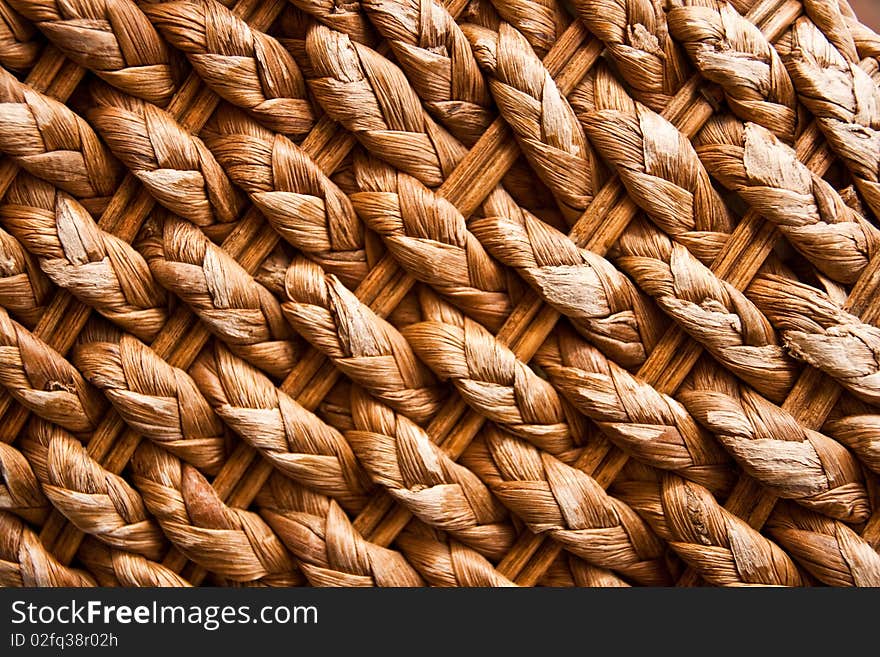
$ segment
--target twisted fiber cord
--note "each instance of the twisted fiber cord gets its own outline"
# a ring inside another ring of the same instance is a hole
[[[27,525],[14,516],[4,511],[0,511],[0,585],[7,587],[54,587],[58,586],[79,587],[89,587],[97,585],[92,576],[82,571],[66,567],[53,557]]]
[[[771,404],[748,388],[703,361],[692,373],[691,379],[678,397],[697,420],[713,433],[749,475],[761,482],[774,496],[793,500],[814,511],[847,522],[855,523],[867,520],[871,512],[868,496],[858,462],[843,445],[821,433],[802,427],[793,416],[783,409]]]
[[[880,585],[880,556],[847,525],[807,512],[792,505],[779,505],[768,523],[769,532],[786,550],[798,558],[807,570],[822,582],[831,586],[860,586],[875,587]]]
[[[798,160],[796,153],[759,125],[730,119],[712,122],[701,132],[697,147],[701,159],[725,187],[738,193],[752,208],[774,224],[793,246],[821,271],[835,281],[850,285],[857,281],[880,246],[880,231],[867,222],[859,213],[848,206],[834,188]]]
[[[662,112],[686,82],[689,73],[686,59],[678,46],[669,35],[666,23],[666,16],[659,3],[648,0],[577,0],[574,4],[577,14],[590,32],[603,42],[611,59],[632,88],[635,98],[657,112]]]
[[[36,525],[42,525],[51,507],[43,492],[30,464],[25,456],[18,449],[0,441],[0,509],[13,513],[30,523]]]
[[[11,71],[23,72],[31,69],[38,60],[43,44],[36,30],[33,25],[12,8],[7,2],[3,0],[0,4],[0,65]]]
[[[593,420],[610,440],[625,452],[660,470],[670,470],[713,491],[726,491],[730,486],[733,474],[729,460],[712,436],[701,428],[682,404],[672,397],[664,394],[629,373],[588,343],[579,339],[564,325],[558,327],[537,353],[534,360],[548,375],[555,388],[561,393],[582,413]]]
[[[66,106],[20,82],[5,70],[0,70],[0,149],[19,166],[39,178],[50,180],[82,202],[93,214],[102,211],[120,180],[120,166],[88,124]]]
[[[397,539],[397,544],[406,555],[408,559],[431,585],[446,587],[511,587],[516,585],[493,568],[489,562],[481,555],[448,538],[443,538],[438,532],[423,525],[414,527],[412,523]]]
[[[793,143],[801,131],[796,94],[792,82],[778,53],[758,28],[724,0],[671,0],[667,18],[671,33],[682,45],[703,76],[722,87],[731,110],[741,119],[763,125],[785,143]]]
[[[359,460],[376,485],[380,486],[424,523],[447,532],[454,539],[472,548],[492,561],[500,561],[514,542],[514,532],[507,519],[507,513],[479,478],[445,454],[418,425],[372,398],[356,386],[351,393],[351,409],[355,430],[346,432],[345,436]]]
[[[279,302],[224,250],[211,242],[196,226],[172,216],[163,218],[156,215],[147,226],[140,248],[157,280],[167,289],[176,294],[195,312],[210,331],[228,343],[237,354],[276,377],[284,377],[293,367],[297,358],[297,347],[292,338],[291,332],[282,315]]]
[[[208,131],[202,131],[207,144],[232,181],[246,191],[251,201],[263,214],[281,237],[336,276],[348,287],[354,290],[363,280],[369,271],[363,224],[357,216],[347,195],[328,177],[308,154],[282,135],[270,133],[239,112],[217,111]]]
[[[18,321],[29,329],[33,329],[45,311],[47,300],[52,290],[52,286],[33,257],[25,250],[17,239],[0,228],[0,306],[4,307]]]
[[[493,428],[485,428],[481,438],[471,444],[461,461],[479,476],[503,502],[527,524],[530,530],[539,534],[546,533],[572,553],[594,565],[614,571],[624,577],[646,585],[663,585],[669,583],[669,574],[663,560],[663,544],[631,508],[608,495],[600,485],[586,473],[566,465],[549,454],[519,439]]]
[[[282,44],[275,39],[255,29],[221,4],[212,0],[188,0],[151,5],[147,4],[141,8],[152,23],[174,47],[184,52],[193,68],[211,89],[232,104],[246,109],[259,121],[271,130],[298,140],[306,136],[316,123],[316,116],[306,95],[306,85],[298,66]]]
[[[662,474],[659,480],[629,481],[618,484],[615,491],[624,501],[634,508],[686,563],[699,570],[701,575],[710,583],[722,586],[757,585],[803,586],[805,582],[792,561],[782,549],[754,530],[746,523],[720,506],[706,489],[672,474]]]
[[[498,331],[513,309],[508,290],[515,291],[515,285],[508,272],[488,255],[480,242],[470,231],[464,218],[454,205],[430,190],[413,177],[395,170],[376,158],[358,154],[354,163],[358,191],[350,195],[352,205],[367,225],[381,236],[389,251],[411,276],[428,285],[474,319],[494,331]],[[524,215],[511,207],[517,217]]]
[[[130,0],[79,0],[47,3],[41,0],[8,0],[13,7],[32,22],[68,57],[82,67],[91,70],[111,84],[132,95],[163,106],[169,102],[177,86],[179,69],[172,54],[137,5]]]
[[[161,564],[132,553],[112,549],[94,539],[86,539],[78,552],[79,559],[101,586],[146,587],[189,587],[193,585],[176,573]]]
[[[594,155],[568,102],[523,35],[508,23],[501,23],[497,31],[467,24],[463,27],[479,64],[489,75],[489,87],[498,105],[500,114],[511,127],[524,154],[538,176],[552,190],[564,215],[572,224],[590,203],[599,183]]]
[[[337,500],[342,507],[356,512],[363,508],[372,485],[342,435],[274,386],[266,377],[217,342],[213,347],[201,355],[191,370],[192,377],[219,417],[285,475],[318,492]]]
[[[269,479],[256,500],[262,516],[296,557],[300,568],[313,586],[354,587],[368,586],[397,587],[424,586],[424,581],[401,554],[369,542],[359,534],[339,505],[331,499],[308,490],[283,477],[275,475]]]
[[[81,443],[59,427],[35,418],[19,441],[22,451],[33,467],[47,497],[55,507],[79,529],[113,547],[141,555],[153,560],[161,558],[166,548],[162,532],[147,512],[141,497],[123,478],[109,472],[91,458]]]
[[[154,351],[131,335],[119,334],[100,340],[82,342],[75,347],[72,358],[77,367],[92,384],[103,391],[124,421],[140,434],[206,474],[217,474],[226,458],[227,442],[223,426],[189,375],[184,371],[170,365]]]
[[[873,405],[880,403],[880,329],[847,312],[821,291],[808,285],[781,277],[768,275],[754,280],[748,291],[749,295],[766,313],[779,328],[789,352],[796,357],[823,371],[859,398]]]
[[[87,433],[93,431],[101,419],[105,404],[99,393],[88,384],[74,367],[56,351],[22,326],[10,318],[5,310],[0,310],[0,382],[18,403],[43,418],[75,433]]]
[[[571,96],[572,104],[591,142],[599,153],[614,166],[633,201],[648,214],[659,227],[677,242],[683,245],[704,264],[710,265],[733,232],[735,222],[730,211],[717,193],[690,140],[665,118],[638,102],[632,100],[604,67],[598,67],[594,75],[585,77]]]
[[[831,147],[852,173],[859,189],[876,214],[880,208],[880,148],[877,133],[880,128],[877,117],[880,112],[880,92],[867,71],[870,66],[860,67],[857,50],[845,26],[833,25],[828,28],[828,39],[814,22],[805,17],[796,22],[786,39],[782,40],[777,47],[785,62],[801,101],[816,118]],[[805,5],[819,11],[829,11],[813,2]]]
[[[659,306],[723,365],[772,401],[781,401],[794,385],[797,369],[778,343],[771,323],[745,295],[700,263],[684,246],[674,243],[663,233],[642,221],[633,223],[614,248],[613,261],[631,276],[639,287],[653,298]]]
[[[104,86],[94,88],[92,94],[96,104],[88,113],[88,117],[114,153],[128,168],[158,202],[173,212],[200,226],[236,221],[243,204],[243,200],[203,142],[189,132],[168,113],[158,107]]]
[[[286,301],[281,305],[284,315],[297,332],[332,360],[341,371],[354,381],[369,388],[376,397],[419,423],[424,423],[434,416],[444,401],[445,391],[428,369],[420,363],[403,336],[390,324],[379,317],[331,274],[326,274],[320,265],[301,257],[294,259],[286,274],[285,283]]]
[[[19,174],[9,190],[0,209],[0,222],[17,237],[38,260],[42,271],[59,287],[68,291],[84,303],[143,339],[152,340],[167,321],[166,296],[163,289],[155,282],[143,257],[126,242],[99,228],[87,211],[73,198],[49,184],[26,174]]]
[[[220,498],[212,487],[196,469],[150,443],[141,443],[132,460],[133,482],[143,496],[146,506],[157,519],[165,534],[186,557],[215,573],[236,582],[254,582],[275,586],[294,586],[300,581],[291,556],[275,534],[256,513],[229,507]]]

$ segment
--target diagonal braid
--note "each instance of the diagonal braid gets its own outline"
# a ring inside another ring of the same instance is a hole
[[[292,339],[292,332],[282,316],[280,305],[273,295],[261,285],[223,249],[214,244],[194,225],[175,217],[155,217],[145,228],[141,250],[157,280],[167,289],[179,296],[199,317],[213,334],[225,341],[237,354],[274,376],[283,377],[292,369],[297,357],[297,348]]]
[[[812,510],[846,522],[858,523],[868,519],[871,510],[859,463],[845,447],[822,433],[805,428],[787,411],[772,404],[750,389],[737,383],[731,376],[704,362],[692,372],[692,379],[679,397],[693,417],[714,434],[748,474],[756,479],[775,496],[793,500]]]
[[[11,71],[22,72],[30,70],[38,60],[43,45],[34,26],[11,7],[6,0],[0,0],[0,65]]]
[[[256,501],[263,517],[297,558],[298,564],[309,581],[314,586],[349,587],[405,587],[424,586],[424,581],[401,554],[365,540],[357,531],[339,505],[331,499],[308,490],[281,476],[272,476],[259,494]]]
[[[112,150],[161,205],[200,226],[210,226],[217,223],[227,223],[237,219],[243,200],[203,142],[190,133],[169,114],[155,105],[122,94],[106,86],[95,88],[93,95],[97,105],[89,111],[88,117]]]
[[[86,433],[94,431],[102,416],[106,400],[83,379],[78,370],[47,344],[9,317],[5,310],[0,309],[0,382],[21,405],[43,418],[75,433]]]
[[[631,101],[605,69],[599,69],[593,79],[586,78],[571,96],[587,135],[598,152],[614,166],[633,201],[648,214],[655,223],[674,240],[684,245],[703,263],[709,265],[724,245],[734,228],[734,218],[715,189],[690,140],[671,123],[644,105]]]
[[[9,190],[0,209],[0,220],[38,260],[42,270],[54,283],[120,326],[146,340],[152,340],[165,324],[167,317],[165,292],[155,281],[143,257],[126,242],[100,229],[85,209],[76,200],[45,182],[24,174],[18,176]]]
[[[45,311],[53,287],[33,257],[25,250],[17,239],[0,228],[0,306],[4,307],[18,321],[28,328],[33,329]]]
[[[478,62],[490,77],[489,86],[501,115],[511,127],[524,154],[541,180],[551,189],[568,221],[573,224],[590,203],[598,185],[596,158],[570,105],[523,35],[508,23],[502,23],[496,31],[472,25],[464,26]]]
[[[402,71],[385,58],[367,47],[354,42],[346,35],[316,24],[309,30],[306,41],[306,50],[316,77],[309,80],[310,88],[328,115],[356,135],[368,151],[379,154],[397,168],[413,176],[429,187],[439,186],[464,154],[462,146],[424,113],[419,100]]]
[[[20,82],[5,70],[0,70],[0,150],[11,157],[15,163],[38,178],[49,180],[77,198],[94,214],[103,210],[121,178],[120,165],[86,122],[66,106]]]
[[[404,328],[402,332],[418,356],[443,380],[450,379],[462,398],[478,412],[513,434],[554,455],[562,455],[580,441],[580,436],[574,436],[566,415],[566,408],[555,389],[484,328],[475,322],[452,311],[445,317],[436,317]]]
[[[397,538],[397,543],[408,559],[432,586],[449,587],[511,587],[516,585],[500,573],[480,554],[424,525],[415,527],[413,522]]]
[[[381,400],[420,423],[424,423],[434,416],[444,401],[445,392],[431,372],[420,363],[405,339],[391,324],[379,317],[331,274],[325,274],[320,265],[300,257],[294,259],[286,274],[285,281],[286,301],[281,305],[284,315],[298,333],[332,360],[341,371],[354,381],[366,387]]]
[[[605,259],[589,250],[577,247],[568,237],[530,214],[523,212],[504,217],[488,217],[472,221],[470,227],[479,240],[499,260],[516,271],[551,306],[570,319],[576,329],[616,362],[627,368],[638,367],[643,363],[659,339],[667,323],[654,304],[638,290],[632,281]]]
[[[306,85],[298,66],[282,44],[275,39],[255,29],[216,0],[184,0],[143,6],[143,11],[174,47],[184,52],[193,68],[209,87],[232,104],[244,108],[270,129],[298,139],[304,137],[314,125],[316,118],[306,94]]]
[[[147,512],[140,495],[121,477],[109,472],[90,457],[81,443],[59,427],[35,418],[26,433],[19,441],[23,452],[33,466],[45,494],[54,507],[82,531],[115,548],[140,555],[153,560],[161,558],[166,548],[162,532]]]
[[[499,329],[512,309],[508,288],[515,286],[509,274],[488,255],[479,241],[469,232],[467,223],[455,206],[425,187],[415,178],[395,170],[376,158],[356,155],[354,166],[358,189],[350,198],[354,208],[368,226],[382,236],[390,252],[414,278],[427,284],[475,319],[493,330]]]
[[[354,41],[367,45],[372,45],[376,39],[375,32],[363,12],[360,0],[290,0],[292,4],[289,11],[281,16],[292,22],[296,16],[303,18],[305,22],[312,23],[307,17],[315,17],[331,29],[349,35]],[[302,11],[297,11],[292,8],[297,8]]]
[[[880,111],[880,92],[868,72],[859,65],[858,54],[845,25],[829,26],[829,37],[822,33],[816,23],[806,18],[801,18],[795,24],[787,37],[776,45],[784,60],[797,90],[800,100],[815,117],[830,146],[852,173],[857,185],[876,214],[880,209],[880,128],[877,123],[877,116]],[[821,3],[811,2],[812,6],[820,11],[830,10],[834,3]],[[831,44],[830,39],[844,51]]]
[[[502,1],[493,1],[492,5],[504,21],[515,27],[524,37],[539,57],[543,58],[553,47],[563,34],[571,19],[559,1],[555,0],[506,0]]]
[[[167,536],[186,557],[210,571],[236,582],[257,582],[265,585],[282,586],[296,585],[299,580],[292,558],[278,538],[256,513],[227,506],[198,471],[150,443],[142,443],[132,459],[133,481],[143,496],[146,506],[155,516]]]
[[[547,533],[568,550],[596,566],[609,569],[645,585],[662,585],[668,583],[669,576],[663,561],[663,545],[647,526],[629,507],[608,495],[596,481],[583,472],[566,465],[549,454],[503,432],[490,428],[468,448],[461,461],[482,479],[500,499],[536,533]]]
[[[46,2],[39,0],[8,0],[18,11],[31,21],[69,58],[84,68],[92,70],[103,79],[127,93],[163,106],[169,102],[177,86],[178,68],[170,51],[133,0],[70,0]]]
[[[631,84],[636,99],[658,112],[662,112],[687,80],[688,68],[684,55],[668,33],[665,13],[658,2],[650,0],[575,0],[574,5],[578,15],[589,31],[603,42],[616,67],[621,70],[621,75]]]
[[[823,426],[823,431],[853,451],[862,463],[875,473],[880,473],[880,414],[873,413],[867,409],[857,412],[847,413],[842,416],[830,420]]]
[[[468,42],[458,25],[443,5],[435,0],[407,0],[390,4],[380,0],[364,0],[362,7],[383,37],[387,39],[394,54],[428,111],[457,138],[467,145],[475,143],[495,118],[492,101],[481,72],[475,61]]]
[[[785,549],[796,557],[812,575],[829,586],[877,587],[880,583],[880,556],[849,527],[843,523],[809,513],[792,505],[788,506],[779,505],[768,523],[769,532]]]
[[[327,271],[336,275],[351,289],[355,289],[369,271],[363,226],[348,198],[306,153],[285,137],[265,130],[240,112],[224,111],[215,112],[211,130],[202,131],[207,144],[230,178],[246,192],[253,203],[264,215],[281,237],[318,263]]]
[[[729,489],[733,475],[729,460],[713,438],[697,424],[682,404],[675,399],[658,391],[632,375],[561,325],[548,339],[535,356],[535,361],[548,375],[555,388],[567,398],[577,409],[595,422],[606,436],[625,452],[656,468],[673,471],[714,491]]]
[[[94,539],[86,539],[77,554],[81,562],[98,581],[100,586],[147,587],[192,587],[189,582],[169,568],[136,554],[112,549]]]
[[[832,186],[800,162],[794,150],[779,141],[768,131],[754,123],[743,124],[731,119],[711,123],[701,132],[698,148],[700,158],[724,186],[737,193],[756,211],[779,228],[780,232],[812,263],[833,280],[847,284],[854,283],[861,275],[873,255],[880,251],[880,231],[867,222],[859,213],[848,206]]]
[[[13,513],[34,525],[41,525],[45,520],[51,508],[42,490],[39,482],[28,460],[19,450],[12,446],[0,441],[0,509]]]
[[[823,292],[808,285],[777,276],[767,275],[753,281],[748,291],[749,296],[779,328],[787,348],[791,354],[828,374],[858,397],[872,404],[880,404],[880,329],[864,322],[844,310]]]
[[[92,576],[82,571],[70,568],[59,563],[43,545],[38,537],[20,519],[0,509],[0,586],[9,587],[86,587],[97,586]]]
[[[722,86],[731,109],[740,119],[761,124],[786,143],[793,143],[800,130],[796,93],[791,80],[779,55],[757,27],[738,13],[732,6],[723,0],[671,0],[667,18],[671,33],[680,42],[704,77]]]
[[[638,286],[652,297],[662,309],[721,363],[750,385],[773,401],[781,401],[793,385],[796,374],[795,364],[785,355],[767,318],[734,286],[718,278],[684,247],[673,242],[664,234],[642,221],[635,221],[614,248],[616,264],[633,278]]]
[[[109,339],[82,342],[75,346],[72,356],[73,361],[87,379],[104,393],[125,422],[140,434],[201,471],[210,474],[216,474],[225,460],[227,447],[223,426],[188,374],[182,370],[171,366],[151,349],[130,335],[122,334]]]
[[[256,449],[284,474],[296,481],[336,500],[346,509],[358,511],[364,506],[372,486],[342,435],[274,386],[267,378],[215,341],[214,347],[203,353],[192,368],[191,375],[219,417],[248,443]]]
[[[687,564],[697,569],[708,582],[719,586],[752,585],[802,586],[805,582],[794,564],[784,551],[718,504],[706,489],[672,474],[663,474],[659,481],[630,481],[619,484],[616,489],[618,496],[635,509]]]
[[[472,472],[456,463],[434,444],[424,430],[404,416],[379,403],[356,387],[351,394],[351,409],[356,430],[344,434],[359,460],[376,484],[382,487],[398,502],[426,524],[444,531],[456,540],[472,548],[492,561],[500,561],[513,544],[514,534],[505,510],[481,481]]]

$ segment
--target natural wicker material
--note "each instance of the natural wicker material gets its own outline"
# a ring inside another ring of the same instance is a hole
[[[441,0],[331,3],[318,0],[173,0],[168,2],[0,0],[0,584],[15,586],[167,585],[378,586],[877,585],[880,581],[880,516],[873,508],[880,456],[880,38],[857,20],[845,0],[575,0]]]

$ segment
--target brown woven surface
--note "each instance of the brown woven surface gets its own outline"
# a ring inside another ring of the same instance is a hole
[[[19,586],[383,586],[880,585],[880,516],[875,508],[880,455],[880,39],[843,0],[420,0],[333,2],[322,0],[174,0],[144,4],[126,0],[0,0],[0,585]]]

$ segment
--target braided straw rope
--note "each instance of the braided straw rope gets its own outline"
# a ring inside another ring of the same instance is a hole
[[[0,62],[0,88],[0,549],[4,584],[442,586],[692,584],[875,585],[880,581],[880,514],[874,513],[878,387],[877,126],[880,40],[841,3],[806,0],[628,0],[473,2],[328,3],[298,0],[268,36],[284,2],[182,0],[170,2],[2,0]],[[98,76],[65,105],[87,69]]]

